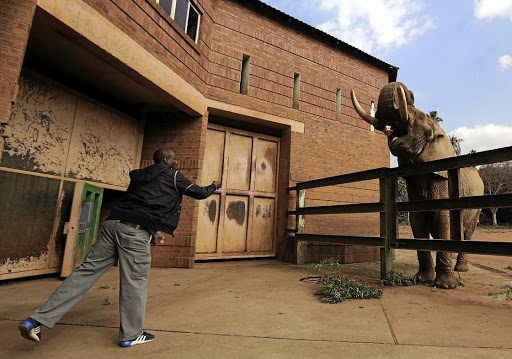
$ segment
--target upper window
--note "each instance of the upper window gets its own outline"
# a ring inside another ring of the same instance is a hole
[[[188,0],[157,0],[161,7],[169,14],[171,18],[175,20],[178,25],[191,37],[193,41],[197,43],[198,38],[200,18],[200,14],[196,7]]]

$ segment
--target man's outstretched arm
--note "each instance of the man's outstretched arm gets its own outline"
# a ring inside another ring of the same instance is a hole
[[[178,172],[176,180],[179,191],[184,194],[190,197],[197,199],[204,199],[208,197],[215,192],[215,190],[221,187],[221,181],[213,181],[211,185],[205,186],[199,186],[195,184],[190,181],[180,172]]]

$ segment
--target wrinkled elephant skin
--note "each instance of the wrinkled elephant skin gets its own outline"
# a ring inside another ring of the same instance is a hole
[[[380,93],[375,118],[363,111],[357,100],[354,90],[351,94],[354,107],[362,119],[371,124],[378,130],[383,131],[388,137],[388,146],[392,154],[397,156],[399,167],[406,167],[412,165],[455,156],[451,142],[449,138],[439,125],[424,113],[414,107],[414,95],[403,83],[393,82],[384,86]],[[445,252],[437,252],[435,268],[432,257],[429,251],[418,251],[419,269],[417,278],[428,281],[433,281],[435,286],[447,289],[457,288],[457,283],[452,266],[451,253]],[[448,198],[448,183],[446,171],[408,177],[405,181],[410,201],[430,200],[444,198]],[[410,212],[411,227],[415,238],[425,238],[450,239],[449,211],[416,212]],[[475,168],[469,167],[460,169],[460,186],[461,196],[474,196],[483,195],[484,184]],[[474,209],[462,210],[464,234],[464,240],[470,240],[476,226],[480,210]],[[468,271],[467,255],[459,253],[455,267],[455,271]]]

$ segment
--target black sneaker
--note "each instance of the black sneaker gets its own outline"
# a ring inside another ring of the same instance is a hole
[[[124,341],[120,341],[120,346],[123,347],[128,347],[140,344],[143,344],[154,340],[155,336],[146,332],[144,332],[136,338],[132,340]]]
[[[18,325],[18,328],[22,336],[23,337],[29,340],[39,342],[41,338],[41,324],[37,325],[33,324],[30,320],[25,320]]]

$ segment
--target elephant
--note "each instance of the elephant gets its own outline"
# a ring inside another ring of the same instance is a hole
[[[414,94],[401,82],[392,82],[385,85],[380,92],[375,117],[364,111],[357,100],[354,90],[351,91],[352,103],[356,111],[361,118],[388,136],[388,146],[391,153],[397,157],[399,168],[455,156],[454,150],[450,139],[440,126],[423,112],[414,107]],[[436,287],[447,289],[456,288],[458,284],[453,271],[463,272],[468,270],[467,254],[459,253],[457,257],[457,262],[453,270],[452,265],[451,252],[437,252],[435,269],[430,251],[418,251],[419,270],[416,275],[417,279],[434,283]],[[448,198],[448,181],[446,170],[432,173],[406,177],[406,186],[410,200],[430,200],[444,198]],[[450,239],[450,230],[449,211],[445,210],[425,212],[410,212],[410,221],[413,232],[414,238],[425,238]],[[484,189],[483,181],[475,168],[471,167],[461,168],[459,176],[461,196],[476,196],[483,195]],[[462,211],[464,240],[470,240],[476,227],[480,209],[468,209]]]

